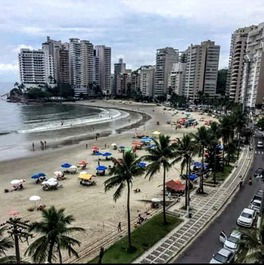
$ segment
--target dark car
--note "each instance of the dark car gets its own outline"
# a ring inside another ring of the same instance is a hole
[[[255,171],[254,176],[255,177],[259,176],[262,177],[264,176],[264,169],[263,168],[259,168]]]

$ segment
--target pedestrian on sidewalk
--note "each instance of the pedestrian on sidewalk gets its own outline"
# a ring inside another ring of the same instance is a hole
[[[119,222],[118,225],[117,230],[118,228],[118,232],[121,232],[122,231],[121,226],[121,222]]]
[[[252,177],[250,175],[248,184],[251,185],[252,185]]]
[[[102,261],[104,253],[104,248],[102,247],[101,246],[100,250],[98,264],[102,264]]]
[[[47,143],[48,142],[44,141],[44,149],[48,148],[47,147]]]
[[[35,151],[35,146],[33,141],[32,146],[32,150]]]
[[[239,179],[240,177],[239,187],[241,188],[243,184],[242,175],[240,175]]]

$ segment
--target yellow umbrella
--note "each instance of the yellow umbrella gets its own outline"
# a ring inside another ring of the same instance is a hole
[[[82,172],[79,174],[79,178],[83,179],[84,180],[89,180],[94,176],[86,172]]]

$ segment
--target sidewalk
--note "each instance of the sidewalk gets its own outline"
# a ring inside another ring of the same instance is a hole
[[[239,176],[241,175],[245,178],[250,167],[253,155],[253,152],[250,152],[248,148],[244,148],[236,167],[230,175],[220,187],[216,188],[210,187],[206,187],[207,196],[203,196],[192,194],[191,198],[192,218],[190,219],[186,217],[186,211],[178,209],[183,205],[176,204],[168,208],[167,211],[175,214],[179,214],[183,215],[184,222],[181,226],[176,228],[165,237],[157,243],[132,263],[168,263],[173,258],[179,255],[199,234],[212,220],[234,194],[239,186],[240,179]]]

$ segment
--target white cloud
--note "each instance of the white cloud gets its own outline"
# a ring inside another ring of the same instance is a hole
[[[10,72],[17,72],[18,70],[18,64],[6,64],[0,63],[0,71],[4,72],[4,71],[8,72],[12,71]]]
[[[197,23],[205,25],[209,28],[216,27],[221,27],[229,25],[235,26],[240,25],[245,25],[255,23],[259,23],[263,20],[264,8],[264,1],[262,0],[211,0],[170,0],[121,0],[124,5],[137,12],[159,15],[165,17],[170,17],[188,20],[192,23]]]
[[[20,52],[21,49],[35,49],[30,45],[21,44],[17,46],[13,49],[11,50],[16,53],[16,54]]]

